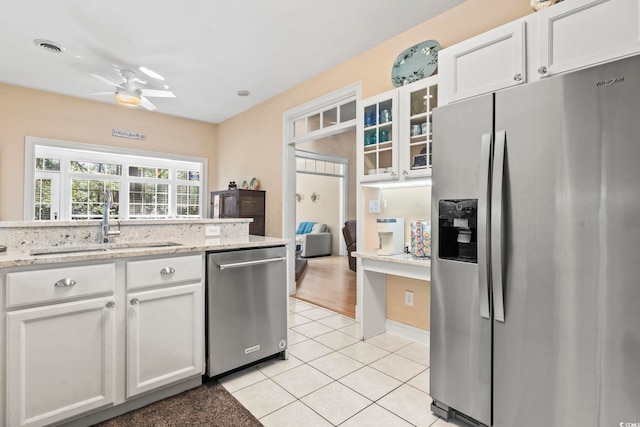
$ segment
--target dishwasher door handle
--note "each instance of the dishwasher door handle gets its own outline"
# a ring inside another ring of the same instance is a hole
[[[219,264],[218,267],[221,270],[235,268],[239,268],[252,266],[284,261],[286,260],[286,257],[280,257],[278,258],[272,258],[259,260],[249,261],[234,263],[223,264]]]

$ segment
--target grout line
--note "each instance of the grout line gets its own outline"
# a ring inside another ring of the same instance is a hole
[[[354,321],[349,325],[336,327],[325,324],[319,321],[333,316],[324,317],[319,319],[310,319],[310,321],[331,328],[331,331],[312,337],[308,337],[302,333],[291,329],[308,323],[293,326],[289,329],[306,338],[301,343],[310,340],[317,344],[329,348],[331,352],[313,358],[308,361],[304,361],[294,355],[302,364],[290,369],[288,369],[277,374],[278,375],[304,365],[307,365],[318,372],[330,378],[332,381],[298,399],[275,381],[269,375],[267,377],[305,406],[330,424],[336,426],[312,408],[305,404],[302,399],[334,383],[338,383],[366,399],[372,403],[336,425],[341,425],[373,405],[376,405],[385,411],[406,422],[413,425],[409,420],[377,403],[404,385],[406,385],[417,391],[429,395],[428,393],[408,383],[426,371],[430,370],[430,365],[425,365],[419,362],[397,353],[399,351],[413,344],[413,340],[392,351],[385,348],[342,331],[344,329],[352,326],[357,323],[352,319],[339,313],[334,314]],[[374,400],[366,396],[343,383],[340,380],[363,369],[365,366],[375,370],[380,373],[394,379],[400,383],[380,397]],[[416,363],[425,369],[422,370],[405,381],[398,379],[387,373],[375,368],[371,365],[392,354],[394,354],[410,362]],[[346,357],[362,365],[358,368],[338,378],[334,378],[326,374],[319,369],[309,363],[334,353]],[[386,352],[387,354],[368,363],[364,362],[346,354],[341,351],[358,344],[361,342],[366,343]],[[350,337],[356,338],[360,341],[338,349],[334,349],[316,340],[316,338],[329,334],[336,331]],[[310,303],[304,302],[304,304],[327,311],[325,308],[316,306]],[[277,409],[279,410],[291,404],[289,404]],[[299,314],[299,312],[294,312],[294,314]],[[434,423],[440,419],[438,418]]]
[[[360,413],[364,411],[368,408],[374,405],[375,405],[375,401],[371,401],[371,403],[365,407],[358,411],[354,414],[341,422],[342,423],[338,424],[333,426],[338,426],[342,425],[348,421],[350,419],[354,417]],[[370,398],[369,400],[371,400]]]

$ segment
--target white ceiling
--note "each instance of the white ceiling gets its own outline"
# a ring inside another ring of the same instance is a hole
[[[113,96],[86,94],[111,90],[109,86],[88,73],[96,73],[118,83],[120,78],[111,64],[136,71],[139,66],[145,66],[163,75],[176,99],[150,98],[160,113],[214,123],[218,123],[268,99],[464,1],[460,0],[207,0],[32,0],[14,1],[3,6],[0,15],[0,82],[115,104]],[[62,54],[54,54],[35,46],[33,39],[47,39],[64,45],[67,50]],[[249,90],[251,96],[238,97],[237,90]],[[158,89],[162,87],[137,71]],[[381,63],[390,73],[392,64]]]

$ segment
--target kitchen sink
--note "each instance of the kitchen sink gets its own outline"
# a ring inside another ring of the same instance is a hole
[[[180,243],[165,241],[159,242],[127,242],[99,245],[101,244],[91,245],[65,246],[57,247],[32,249],[29,254],[33,256],[44,255],[69,254],[73,253],[92,252],[105,252],[111,250],[133,249],[156,248],[179,246],[183,246]]]
[[[111,244],[107,245],[109,249],[125,249],[148,248],[156,248],[178,246],[182,246],[182,244],[174,242],[168,241],[162,241],[160,242],[127,242]]]
[[[103,246],[93,245],[84,245],[80,246],[68,246],[58,247],[44,248],[32,249],[29,254],[33,256],[42,255],[46,255],[65,254],[69,253],[90,252],[105,252],[108,248]]]

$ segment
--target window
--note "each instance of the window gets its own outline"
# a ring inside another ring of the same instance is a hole
[[[98,162],[87,162],[74,160],[70,160],[69,169],[71,173],[95,174],[108,175],[122,175],[122,164],[114,164]]]
[[[73,156],[68,162],[68,174],[71,188],[70,197],[71,220],[82,220],[101,219],[104,213],[105,197],[105,191],[110,190],[113,194],[114,202],[109,214],[113,218],[119,218],[119,192],[121,183],[122,167],[119,163],[77,160]],[[65,168],[65,163],[61,162]]]
[[[33,172],[33,181],[25,183],[25,220],[91,220],[102,219],[104,213],[105,191],[110,190],[113,195],[113,204],[109,213],[112,218],[129,219],[200,218],[204,216],[203,195],[206,190],[202,178],[206,171],[206,159],[195,158],[158,153],[151,153],[36,138],[27,138],[27,175]]]
[[[40,158],[36,158],[35,165],[37,171],[60,171],[60,160],[58,159]]]
[[[104,211],[105,197],[105,191],[108,190],[112,191],[114,201],[109,213],[112,218],[119,218],[119,191],[120,183],[116,181],[111,181],[96,179],[81,179],[71,178],[71,220],[79,220],[102,219]]]
[[[170,205],[169,201],[170,193],[168,182],[170,178],[170,169],[163,167],[136,166],[128,167],[129,183],[129,218],[163,218],[170,215]]]
[[[35,209],[34,218],[36,220],[48,220],[52,219],[51,214],[51,179],[40,178],[36,178],[35,183],[35,200],[34,205]]]
[[[159,179],[169,179],[169,169],[163,168],[146,167],[134,166],[129,166],[129,177],[141,177]]]
[[[37,220],[57,220],[59,215],[58,197],[53,189],[57,189],[59,184],[60,159],[52,158],[37,157],[35,161],[34,192],[33,217],[28,219]]]
[[[322,129],[326,129],[339,124],[344,124],[356,119],[356,100],[349,100],[342,103],[332,103],[331,106],[322,108],[311,113],[302,115],[292,121],[292,137],[299,138],[311,133],[317,132]]]
[[[200,172],[196,170],[177,170],[177,215],[184,217],[199,217],[200,195]]]
[[[129,182],[129,218],[149,218],[166,217],[169,213],[169,186],[166,184],[144,183]]]

